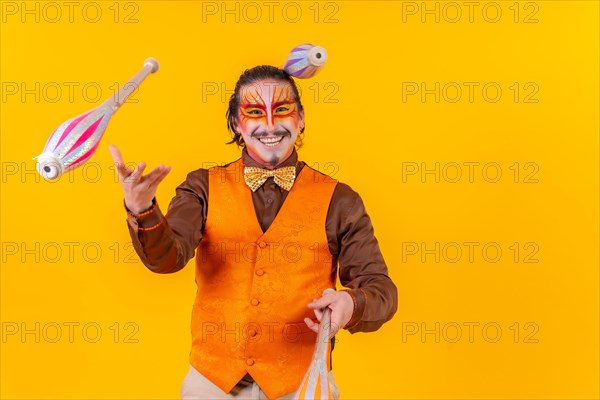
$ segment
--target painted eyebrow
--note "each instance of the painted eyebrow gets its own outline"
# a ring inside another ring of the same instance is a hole
[[[256,108],[260,109],[265,110],[265,106],[261,104],[255,103],[246,103],[241,105],[242,108]]]
[[[274,103],[272,107],[275,108],[276,108],[282,105],[286,105],[295,104],[295,101],[291,100],[287,100],[285,101],[281,101]]]

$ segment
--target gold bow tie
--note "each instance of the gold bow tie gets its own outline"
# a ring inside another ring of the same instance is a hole
[[[290,190],[294,182],[296,175],[296,166],[288,166],[272,170],[255,167],[244,167],[244,179],[246,183],[251,189],[254,192],[263,185],[266,180],[270,177],[274,177],[275,184],[288,191]]]

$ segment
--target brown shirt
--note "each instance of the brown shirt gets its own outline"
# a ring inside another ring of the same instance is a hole
[[[325,225],[330,253],[338,259],[340,283],[347,288],[355,303],[353,316],[345,328],[352,333],[374,331],[393,316],[397,308],[397,288],[388,276],[388,271],[374,234],[372,224],[359,195],[346,184],[338,182],[331,199]],[[176,195],[171,201],[165,217],[156,203],[149,211],[135,215],[128,212],[128,225],[133,244],[142,262],[152,271],[158,273],[172,273],[182,269],[193,256],[202,236],[206,221],[209,198],[207,169],[199,169],[188,174],[186,180],[176,188]],[[288,192],[275,184],[271,177],[252,195],[256,216],[264,233],[275,218],[287,196]],[[304,162],[298,160],[298,155],[295,151],[277,167],[296,165],[297,173],[306,166]],[[248,155],[245,148],[242,152],[243,163],[247,166],[264,167]]]

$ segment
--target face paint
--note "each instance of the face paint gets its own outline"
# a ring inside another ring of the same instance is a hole
[[[304,125],[303,114],[297,109],[291,85],[287,82],[277,81],[261,80],[245,86],[240,89],[240,104],[236,129],[243,137],[249,155],[267,168],[276,166],[290,156],[293,150],[296,139],[300,130]]]

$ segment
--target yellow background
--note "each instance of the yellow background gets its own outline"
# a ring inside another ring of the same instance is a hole
[[[399,289],[399,309],[394,319],[374,334],[339,334],[332,362],[344,399],[414,399],[595,399],[599,398],[598,293],[599,6],[597,1],[478,2],[470,22],[468,5],[444,2],[357,1],[276,3],[270,21],[268,5],[193,1],[78,2],[70,22],[65,3],[57,2],[63,14],[59,21],[48,2],[2,2],[1,38],[2,254],[1,283],[1,398],[18,399],[175,399],[188,366],[190,312],[195,290],[192,267],[168,276],[149,273],[129,247],[121,189],[114,177],[107,145],[115,142],[127,161],[171,164],[172,171],[159,188],[158,200],[165,211],[176,186],[195,168],[237,159],[240,150],[227,142],[223,89],[231,91],[242,70],[260,64],[281,65],[292,46],[307,42],[323,45],[329,52],[328,64],[313,80],[301,81],[307,126],[301,159],[346,183],[362,194],[392,277]],[[47,138],[60,123],[95,106],[131,77],[149,55],[158,58],[161,68],[112,119],[90,169],[79,169],[55,183],[40,181],[32,170]],[[407,95],[411,82],[430,90],[439,82],[441,95]],[[481,88],[491,82],[503,90],[497,103],[484,99]],[[489,243],[502,249],[500,261],[492,262],[480,252]],[[40,337],[6,333],[16,327],[34,330],[38,322]],[[439,162],[441,179],[419,173],[422,167],[433,169]],[[487,163],[503,172],[499,182],[488,182],[495,169],[482,170]],[[439,242],[440,261],[420,251],[434,249]],[[465,242],[479,243],[470,262]],[[470,183],[466,163],[479,163]],[[471,102],[465,82],[477,82]],[[95,336],[94,325],[103,331],[96,344],[86,341]],[[423,8],[440,10],[439,23],[434,14],[422,14]],[[420,333],[422,328],[433,330],[438,322],[440,335]],[[462,178],[452,183],[457,164],[462,167]],[[464,251],[456,262],[450,262],[457,246]],[[103,11],[97,23],[85,19],[92,19],[98,6]],[[461,100],[453,100],[457,84],[463,89]],[[62,326],[62,336],[54,343],[56,325]],[[96,87],[102,88],[102,98],[92,101]],[[402,174],[416,165],[420,170],[416,175]],[[77,324],[70,343],[68,323]],[[491,22],[498,7],[503,12],[497,22]],[[521,248],[516,263],[514,257],[514,242]],[[20,96],[23,83],[33,94]],[[455,339],[457,326],[462,327],[462,336]],[[475,326],[471,341],[467,324]],[[493,342],[498,326],[503,335]],[[84,338],[82,326],[92,326]],[[456,4],[463,14],[456,20]],[[234,13],[221,15],[224,6]]]

